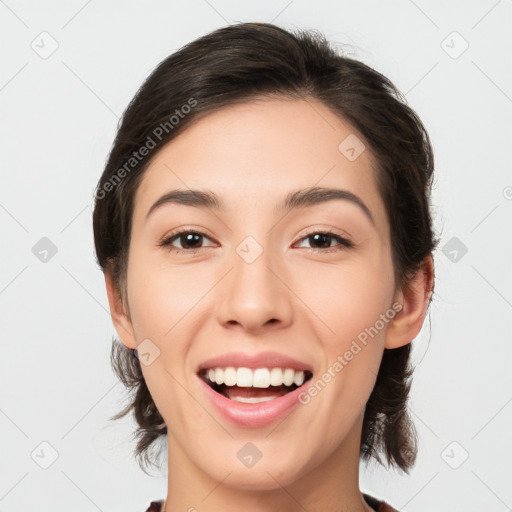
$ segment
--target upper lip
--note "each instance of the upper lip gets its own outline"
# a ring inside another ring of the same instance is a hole
[[[214,368],[233,367],[238,368],[242,367],[254,369],[259,368],[290,368],[296,370],[300,370],[312,372],[312,367],[308,364],[283,354],[271,351],[266,351],[255,354],[250,354],[239,351],[224,354],[208,359],[200,364],[197,371]]]

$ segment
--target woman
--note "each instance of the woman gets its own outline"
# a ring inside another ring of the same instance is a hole
[[[409,345],[421,329],[435,287],[432,252],[436,247],[429,207],[434,155],[424,126],[388,79],[360,62],[338,55],[319,33],[300,31],[294,34],[270,24],[244,23],[219,29],[185,46],[160,64],[142,86],[126,110],[97,190],[93,222],[97,257],[104,274],[113,322],[122,344],[114,340],[111,361],[124,384],[133,392],[131,402],[116,418],[133,411],[139,426],[136,453],[142,463],[153,464],[149,451],[160,437],[167,440],[168,497],[152,502],[148,511],[266,510],[393,511],[392,505],[361,493],[358,479],[359,461],[373,458],[406,471],[413,465],[416,454],[415,434],[405,406],[410,386]]]

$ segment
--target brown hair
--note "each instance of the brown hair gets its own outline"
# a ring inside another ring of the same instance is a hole
[[[332,48],[320,32],[302,30],[292,33],[268,23],[240,23],[219,29],[188,44],[161,62],[141,86],[124,113],[104,171],[98,183],[93,218],[94,238],[98,262],[103,272],[111,272],[121,297],[125,298],[126,267],[135,194],[142,175],[157,151],[204,114],[258,97],[278,95],[294,98],[313,98],[322,102],[338,115],[352,124],[363,137],[375,160],[377,181],[389,219],[392,255],[396,286],[403,287],[438,243],[434,236],[430,211],[430,193],[434,168],[432,148],[427,132],[418,117],[389,79],[361,62],[341,55]],[[415,430],[406,409],[412,372],[409,360],[411,345],[394,349],[385,349],[375,385],[365,409],[361,443],[361,457],[365,460],[373,458],[382,463],[381,454],[385,455],[386,461],[406,471],[414,464],[417,450]],[[113,338],[111,361],[113,368],[130,393],[129,404],[111,419],[121,418],[132,410],[138,425],[135,453],[141,466],[154,463],[149,453],[154,441],[167,434],[167,428],[147,388],[135,350],[128,349]]]

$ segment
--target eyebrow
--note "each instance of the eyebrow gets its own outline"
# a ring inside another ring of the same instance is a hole
[[[282,203],[276,206],[275,213],[284,213],[296,209],[310,207],[319,204],[334,200],[342,200],[349,201],[356,205],[361,209],[374,226],[375,222],[370,210],[362,200],[356,195],[349,191],[335,188],[315,187],[302,189],[291,192],[287,195]],[[211,191],[194,190],[189,189],[187,190],[173,190],[166,193],[157,200],[151,207],[146,215],[146,219],[156,210],[167,204],[174,204],[185,205],[205,209],[212,209],[218,211],[225,211],[226,208],[223,202]]]

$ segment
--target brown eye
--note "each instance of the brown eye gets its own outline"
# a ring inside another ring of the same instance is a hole
[[[302,241],[307,240],[311,244],[312,248],[320,251],[321,252],[331,252],[339,250],[342,250],[342,248],[349,248],[353,247],[353,243],[341,236],[331,232],[316,232],[308,235],[300,240]],[[332,244],[333,240],[335,242],[334,247]]]
[[[205,239],[210,240],[204,233],[189,230],[187,231],[182,231],[175,233],[168,237],[167,237],[158,244],[162,247],[167,247],[170,251],[195,253],[202,248],[202,243]],[[181,245],[177,247],[173,243],[177,242]]]

